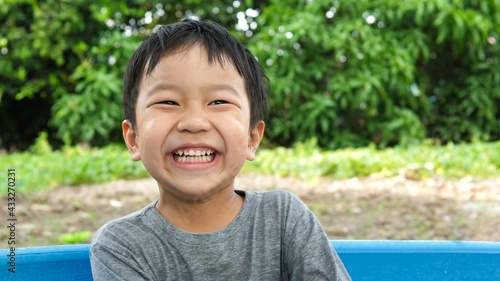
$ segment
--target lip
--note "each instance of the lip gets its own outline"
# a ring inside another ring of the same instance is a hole
[[[208,169],[213,166],[217,163],[220,157],[220,152],[216,149],[208,145],[202,144],[187,144],[174,149],[169,153],[168,158],[173,165],[178,168],[184,170],[193,171],[200,170],[204,170]],[[214,152],[214,158],[212,161],[205,163],[200,163],[186,162],[182,163],[175,161],[174,156],[174,152],[179,151],[179,150],[186,151],[192,150],[196,152],[197,151],[209,151],[209,150]]]

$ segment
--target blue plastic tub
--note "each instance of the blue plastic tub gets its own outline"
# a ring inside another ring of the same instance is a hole
[[[360,241],[356,240],[342,241],[331,241],[345,265],[353,280],[490,280],[500,280],[500,242],[470,242],[448,241]],[[15,274],[8,271],[14,264],[9,264],[11,251],[7,249],[0,250],[1,269],[0,280],[62,280],[69,281],[74,280],[83,281],[92,279],[89,257],[90,244],[83,245],[70,245],[22,248],[15,249]]]

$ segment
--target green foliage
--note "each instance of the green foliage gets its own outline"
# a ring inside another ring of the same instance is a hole
[[[332,151],[319,149],[316,138],[303,143],[298,143],[292,148],[279,147],[271,150],[266,149],[258,150],[256,162],[249,162],[244,166],[242,171],[246,173],[259,173],[271,175],[290,176],[306,180],[322,177],[327,177],[338,179],[357,177],[364,177],[372,175],[384,176],[393,176],[403,173],[408,177],[417,180],[421,180],[433,175],[438,175],[451,178],[456,178],[472,176],[485,178],[500,175],[500,142],[492,143],[474,142],[470,144],[449,144],[445,146],[436,146],[428,142],[408,147],[399,146],[380,150],[372,146],[356,149],[348,148]]]
[[[373,143],[378,147],[415,144],[427,138],[439,139],[441,143],[479,140],[492,141],[500,139],[500,63],[497,58],[500,53],[500,3],[496,0],[411,0],[407,1],[385,0],[208,1],[194,0],[165,2],[158,0],[106,1],[74,0],[60,1],[0,0],[0,128],[0,147],[23,149],[31,145],[41,131],[46,131],[51,142],[55,139],[101,145],[120,140],[122,78],[127,60],[142,39],[151,33],[156,25],[171,23],[187,17],[216,21],[226,27],[249,48],[266,68],[271,79],[271,113],[266,137],[273,144],[288,146],[315,137],[320,147],[328,149],[363,146]]]
[[[57,238],[59,242],[64,242],[68,244],[77,244],[83,242],[89,238],[91,234],[91,232],[89,231],[79,231],[81,232],[76,232],[64,234]]]
[[[70,140],[74,143],[87,142],[93,145],[103,145],[121,139],[121,121],[122,79],[127,61],[142,39],[148,35],[156,25],[174,22],[189,16],[197,16],[207,19],[212,19],[231,28],[236,20],[235,13],[244,8],[227,10],[231,3],[207,2],[198,0],[178,1],[155,1],[135,0],[126,2],[109,0],[105,1],[77,0],[60,1],[0,0],[0,128],[0,146],[9,149],[25,149],[32,143],[41,131],[46,131],[50,140]]]
[[[427,137],[437,138],[444,142],[470,140],[474,137],[486,140],[500,138],[500,109],[500,62],[494,58],[500,53],[499,43],[500,19],[498,15],[500,5],[498,1],[469,1],[423,0],[407,1],[383,0],[379,1],[363,0],[332,1],[328,0],[308,1],[276,1],[270,1],[258,19],[260,28],[251,39],[251,50],[265,64],[273,85],[271,128],[268,135],[273,141],[286,145],[317,136],[320,146],[330,148],[367,145],[372,142],[381,147],[397,144],[406,145]]]
[[[39,136],[36,140],[34,145],[30,147],[30,152],[34,155],[39,155],[41,156],[50,154],[53,150],[51,146],[48,141],[48,134],[45,132],[41,132]]]
[[[119,85],[123,82],[118,78],[116,73],[111,72],[104,68],[96,70],[89,68],[80,72],[79,68],[72,76],[73,79],[81,81],[76,84],[75,91],[79,94],[68,94],[63,96],[56,101],[52,108],[55,114],[51,121],[54,126],[58,128],[58,133],[63,136],[68,135],[81,141],[91,141],[97,134],[104,138],[109,138],[112,131],[116,131],[122,115],[120,104],[121,102],[121,88]]]
[[[5,155],[0,156],[0,168],[4,170],[11,168],[15,168],[19,175],[17,181],[20,192],[33,190],[48,189],[63,185],[75,185],[105,182],[120,179],[133,179],[147,177],[148,175],[141,163],[137,163],[130,160],[130,156],[128,150],[122,145],[110,145],[99,149],[95,148],[86,148],[82,146],[76,146],[72,147],[66,146],[59,150],[51,150],[43,135],[37,139],[37,143],[29,149],[33,152],[22,152]]]

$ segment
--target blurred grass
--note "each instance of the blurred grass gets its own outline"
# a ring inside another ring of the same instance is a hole
[[[379,150],[374,147],[328,151],[321,150],[316,144],[316,140],[312,139],[308,142],[296,144],[293,148],[262,149],[258,151],[256,161],[246,163],[241,173],[255,173],[282,176],[290,176],[305,180],[320,177],[326,177],[337,179],[375,175],[386,177],[398,175],[403,170],[412,172],[414,179],[422,179],[434,175],[438,175],[448,178],[458,178],[468,176],[483,178],[500,176],[500,142],[485,143],[475,142],[468,144],[450,144],[443,146],[435,146],[430,142],[405,148],[398,147]],[[18,192],[53,188],[62,185],[76,185],[105,182],[120,179],[133,179],[149,177],[142,164],[131,160],[125,145],[111,145],[101,148],[86,148],[82,146],[66,146],[59,150],[52,150],[45,137],[41,135],[34,146],[27,152],[14,153],[0,156],[0,172],[12,168],[16,169],[16,184]]]
[[[142,164],[131,160],[129,153],[124,145],[111,145],[101,148],[86,148],[80,145],[72,147],[66,146],[59,150],[53,150],[48,143],[45,135],[42,134],[29,151],[4,155],[0,156],[0,171],[5,171],[12,168],[16,169],[16,180],[17,192],[46,189],[50,189],[62,185],[75,185],[106,182],[119,179],[135,179],[149,176],[148,175]]]
[[[302,179],[308,179],[318,177],[327,177],[335,179],[370,176],[374,174],[388,177],[397,175],[404,171],[412,171],[416,174],[414,179],[422,179],[432,175],[438,175],[448,178],[459,178],[469,176],[484,178],[500,176],[500,142],[493,142],[489,143],[477,142],[466,144],[449,144],[442,146],[433,145],[431,141],[409,147],[402,147],[388,148],[381,150],[377,149],[373,146],[364,148],[350,149],[343,149],[332,151],[323,151],[316,145],[316,141],[312,138],[309,142],[296,144],[293,148],[286,148],[280,147],[270,150],[259,150],[256,161],[247,163],[244,167],[242,172],[247,172],[296,177]]]

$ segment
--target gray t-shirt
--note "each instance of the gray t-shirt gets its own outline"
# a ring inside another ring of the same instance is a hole
[[[156,202],[139,211],[106,224],[97,232],[92,243],[90,254],[91,263],[94,280],[258,280],[350,280],[349,276],[316,217],[298,197],[287,191],[252,192],[246,191],[235,191],[246,197],[243,206],[236,218],[226,227],[216,232],[199,234],[186,232],[169,223],[155,208]]]

